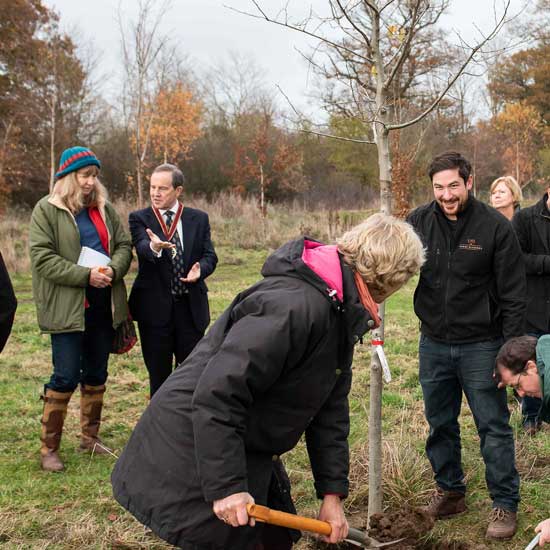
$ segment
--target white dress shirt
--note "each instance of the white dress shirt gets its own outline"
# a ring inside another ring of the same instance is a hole
[[[166,218],[165,214],[168,210],[172,211],[174,215],[171,220],[174,220],[179,207],[179,201],[176,201],[172,207],[168,209],[159,209],[161,216],[166,225]],[[177,229],[178,235],[181,243],[182,251],[184,248],[183,235],[181,216],[177,223]],[[151,249],[156,256],[159,257],[162,255],[162,249],[157,253],[152,247],[152,242],[150,245]]]

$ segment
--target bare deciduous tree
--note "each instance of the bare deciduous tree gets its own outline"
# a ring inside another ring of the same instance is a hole
[[[157,3],[152,0],[139,0],[139,6],[137,20],[129,23],[120,10],[118,16],[125,75],[123,86],[122,109],[134,151],[136,176],[137,196],[139,205],[143,205],[143,168],[149,145],[149,133],[154,113],[145,109],[147,103],[151,104],[158,88],[173,61],[174,50],[168,51],[168,37],[160,33],[160,25],[170,6],[170,0],[165,0],[155,9]]]
[[[276,107],[273,94],[268,91],[264,80],[262,70],[252,58],[231,51],[225,61],[220,61],[210,70],[207,76],[207,84],[204,91],[207,99],[207,104],[212,122],[232,126],[237,125],[242,117],[252,112],[257,112],[271,117],[275,116]]]
[[[259,0],[251,0],[254,9],[250,11],[234,10],[306,35],[317,42],[312,53],[303,55],[315,71],[332,83],[328,107],[344,116],[358,120],[370,129],[370,134],[360,138],[347,138],[343,136],[327,136],[349,141],[377,145],[381,210],[386,213],[392,212],[392,171],[390,137],[391,131],[400,131],[419,123],[434,111],[464,73],[486,53],[487,46],[507,22],[510,0],[493,4],[494,23],[488,32],[479,31],[479,38],[475,44],[469,44],[457,33],[457,41],[446,57],[436,47],[442,32],[436,33],[438,23],[451,0],[327,0],[329,14],[321,16],[311,10],[305,19],[295,20],[289,15],[288,4],[272,16]],[[381,366],[377,354],[373,352],[371,367],[369,432],[369,515],[382,510],[381,447],[381,411],[382,377]],[[373,335],[373,340],[384,342],[384,324]],[[308,123],[308,132],[328,135],[324,132],[311,131],[311,123],[302,118],[302,123]],[[402,100],[408,98],[407,109],[400,108]],[[425,93],[431,88],[436,93]],[[383,319],[384,307],[382,303],[381,313]]]

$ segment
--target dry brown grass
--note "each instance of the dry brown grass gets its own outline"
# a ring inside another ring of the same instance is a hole
[[[429,463],[415,445],[419,440],[414,435],[415,430],[410,430],[410,419],[404,408],[401,420],[401,425],[396,427],[392,437],[384,440],[382,457],[384,502],[389,509],[398,509],[404,506],[418,506],[424,503],[433,489],[432,473]],[[368,500],[368,477],[369,473],[368,442],[364,441],[361,445],[354,447],[351,454],[350,473],[350,495],[346,501],[346,508],[351,511],[366,507]]]
[[[302,234],[327,242],[333,242],[336,237],[366,217],[372,211],[364,210],[348,211],[320,210],[313,212],[305,210],[298,203],[275,205],[268,205],[267,216],[263,217],[254,198],[246,198],[235,194],[223,193],[210,202],[200,198],[191,198],[185,201],[188,206],[200,209],[209,214],[213,242],[217,245],[247,249],[273,249],[285,242]],[[28,226],[31,212],[9,213],[0,219],[0,249],[10,273],[27,273],[30,269],[30,261],[28,251]],[[118,200],[114,204],[126,227],[129,213],[138,209],[137,204]]]

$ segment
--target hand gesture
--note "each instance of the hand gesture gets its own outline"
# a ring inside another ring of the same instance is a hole
[[[235,493],[223,499],[213,501],[213,510],[215,515],[224,522],[234,527],[243,526],[248,523],[250,526],[254,526],[255,522],[254,518],[249,518],[246,505],[249,503],[254,505],[254,498],[247,492],[242,492],[238,493]]]
[[[535,529],[535,533],[536,532],[541,534],[539,542],[539,546],[541,547],[545,545],[545,543],[550,543],[550,518],[539,523]]]
[[[89,276],[89,282],[90,286],[97,288],[104,288],[111,285],[112,277],[111,277],[102,271],[106,269],[104,266],[91,268]],[[112,271],[109,267],[109,269],[112,274]]]
[[[199,280],[201,273],[200,265],[197,261],[191,268],[186,277],[180,278],[181,281],[185,283],[194,283]]]
[[[146,232],[149,237],[151,241],[151,245],[154,251],[158,254],[161,250],[166,249],[174,249],[175,245],[169,241],[163,241],[154,233],[147,227]]]
[[[319,520],[330,523],[332,530],[330,536],[321,536],[322,540],[329,543],[335,543],[342,542],[348,533],[349,527],[345,517],[341,500],[338,495],[326,495],[321,506],[318,517]]]

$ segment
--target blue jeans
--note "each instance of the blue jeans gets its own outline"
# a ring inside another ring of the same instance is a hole
[[[464,392],[473,415],[480,440],[480,448],[486,470],[486,482],[494,506],[516,512],[519,499],[519,476],[515,466],[515,454],[513,433],[509,423],[510,416],[505,389],[498,389],[493,378],[494,364],[497,353],[503,343],[501,339],[467,344],[448,344],[435,341],[421,334],[419,348],[420,372],[419,376],[425,403],[425,413],[430,429],[426,445],[426,451],[434,472],[435,481],[442,490],[466,492],[461,461],[461,450],[460,427],[458,421]]]
[[[114,335],[110,305],[110,289],[88,289],[87,297],[90,304],[85,313],[85,332],[75,332],[51,334],[53,373],[45,387],[60,392],[71,392],[75,390],[79,383],[94,386],[102,385],[106,382],[108,361]]]

